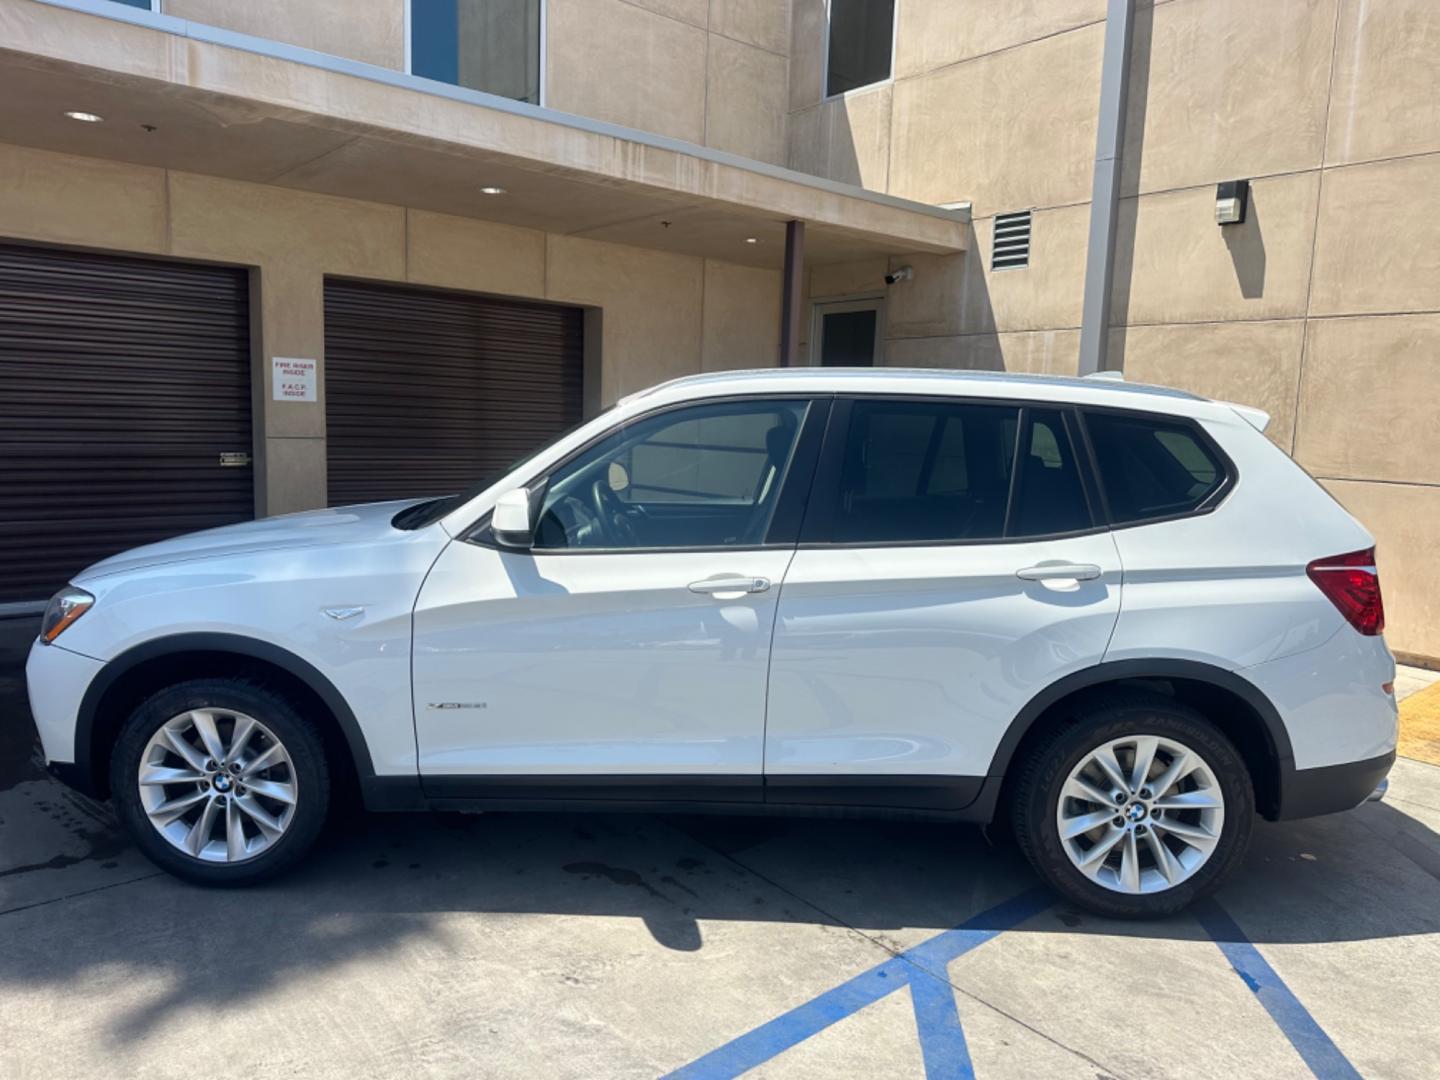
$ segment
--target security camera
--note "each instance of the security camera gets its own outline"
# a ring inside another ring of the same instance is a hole
[[[887,285],[893,285],[899,282],[912,280],[914,273],[913,266],[905,265],[885,275],[884,280]]]

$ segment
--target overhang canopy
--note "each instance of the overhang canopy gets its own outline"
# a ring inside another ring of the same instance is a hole
[[[30,0],[0,5],[0,142],[331,194],[768,267],[782,265],[785,221],[807,222],[807,261],[823,263],[909,252],[952,253],[964,251],[968,215],[871,192],[684,142],[534,106],[385,69],[100,0]],[[104,114],[105,123],[77,123],[63,114],[71,109]],[[485,195],[483,187],[504,187],[505,195]]]

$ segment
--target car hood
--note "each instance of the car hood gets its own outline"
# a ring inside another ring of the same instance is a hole
[[[295,513],[192,533],[126,551],[92,565],[72,580],[78,584],[97,578],[167,564],[277,550],[372,541],[390,534],[405,535],[391,526],[391,519],[402,509],[423,500],[401,500]]]

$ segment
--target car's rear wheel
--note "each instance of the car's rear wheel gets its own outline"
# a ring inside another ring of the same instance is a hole
[[[1246,764],[1229,740],[1199,713],[1164,697],[1137,694],[1097,701],[1035,748],[1024,763],[1015,791],[1014,824],[1022,849],[1046,882],[1076,904],[1103,916],[1130,918],[1158,917],[1174,913],[1217,885],[1244,859],[1254,814],[1253,786]]]
[[[243,678],[201,679],[171,686],[150,697],[126,720],[111,760],[111,789],[119,814],[146,855],[161,867],[187,880],[214,885],[245,885],[269,878],[292,866],[309,850],[322,827],[329,801],[329,778],[321,736],[281,693]]]

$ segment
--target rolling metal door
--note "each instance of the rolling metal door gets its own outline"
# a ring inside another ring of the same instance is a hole
[[[325,381],[328,455],[328,497],[331,505],[460,492],[529,453],[582,419],[583,315],[581,309],[329,279],[325,289]]]
[[[248,520],[254,516],[248,287],[245,270],[0,244],[0,575],[0,604],[42,600],[88,564],[119,551],[186,532]],[[221,466],[225,454],[239,454],[246,462],[239,467]]]

